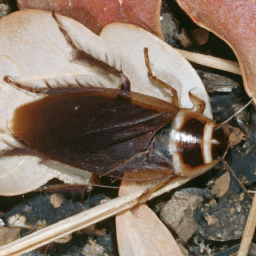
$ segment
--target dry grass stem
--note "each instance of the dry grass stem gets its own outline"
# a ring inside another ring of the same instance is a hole
[[[114,199],[101,205],[99,205],[88,210],[80,213],[50,226],[19,239],[11,243],[4,246],[0,247],[0,256],[18,256],[38,248],[64,236],[70,234],[74,232],[92,225],[126,210],[130,209],[140,202],[140,197],[145,198],[145,194],[149,191],[149,186],[144,188],[135,190],[129,193]],[[173,189],[182,185],[191,179],[185,178],[176,178],[159,190],[151,194],[151,196],[147,199],[151,199]],[[151,188],[154,189],[154,186]]]
[[[186,58],[189,62],[191,62],[202,65],[208,67],[216,69],[230,72],[236,74],[241,75],[241,71],[238,62],[234,61],[227,60],[207,55],[196,53],[191,52],[178,49],[177,49],[179,53],[181,53],[185,59]]]
[[[254,195],[251,207],[247,220],[243,235],[241,243],[237,256],[247,256],[250,248],[252,239],[255,231],[256,223],[256,195]]]

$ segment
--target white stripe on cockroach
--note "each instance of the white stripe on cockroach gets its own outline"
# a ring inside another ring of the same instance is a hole
[[[205,102],[190,92],[189,96],[194,105],[193,109],[180,109],[178,98],[176,90],[153,74],[148,52],[148,48],[144,47],[144,56],[149,78],[170,93],[173,99],[172,103],[131,91],[129,78],[114,67],[101,61],[77,47],[54,13],[53,16],[61,32],[73,50],[74,60],[90,64],[106,73],[116,76],[120,79],[120,89],[96,88],[92,86],[84,87],[64,87],[53,88],[45,81],[47,89],[36,89],[18,82],[14,78],[7,76],[3,80],[18,89],[45,95],[40,99],[21,106],[16,109],[9,128],[14,137],[25,146],[21,149],[14,149],[3,152],[0,156],[29,155],[40,157],[45,160],[51,160],[94,173],[100,176],[108,175],[117,179],[123,179],[123,175],[128,172],[137,172],[146,173],[138,181],[173,178],[179,176],[193,178],[208,171],[224,158],[229,148],[241,142],[244,136],[240,129],[229,125],[225,122],[219,124],[203,115],[205,108]]]

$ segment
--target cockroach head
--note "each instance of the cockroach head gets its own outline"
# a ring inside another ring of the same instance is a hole
[[[233,127],[225,123],[216,125],[214,120],[210,119],[199,113],[184,109],[180,111],[174,119],[172,123],[170,135],[170,146],[172,153],[173,159],[174,173],[179,176],[185,176],[192,177],[197,176],[207,171],[216,165],[225,155],[229,147],[234,146],[242,140],[244,136],[243,132],[238,128]]]
[[[226,135],[229,139],[229,148],[234,146],[242,141],[245,137],[244,133],[237,127],[230,126],[229,124],[224,123],[219,125],[224,131]]]

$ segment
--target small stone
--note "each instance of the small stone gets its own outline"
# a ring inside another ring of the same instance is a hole
[[[107,197],[105,198],[100,201],[100,204],[103,204],[110,201],[111,199]]]
[[[48,226],[47,222],[44,220],[39,220],[34,227],[34,232],[38,230],[42,229]]]
[[[198,226],[198,222],[196,220],[194,216],[196,209],[200,206],[203,201],[203,196],[197,194],[197,195],[182,190],[175,193],[172,198],[163,208],[160,213],[160,217],[163,222],[169,227],[174,230],[183,242],[187,242],[187,241],[195,232]]]
[[[72,238],[72,233],[70,234],[68,234],[54,241],[56,243],[60,243],[61,244],[69,242]]]
[[[247,178],[246,176],[242,176],[241,179],[242,182],[245,182]]]
[[[50,196],[50,201],[53,206],[55,209],[61,206],[62,204],[63,198],[61,194],[57,193],[53,194]]]
[[[217,203],[215,199],[213,199],[207,203],[206,206],[208,207],[212,207],[217,204]]]
[[[193,43],[185,28],[184,27],[181,31],[181,33],[177,35],[176,36],[177,39],[180,40],[181,45],[185,48],[189,47],[193,45]]]
[[[87,227],[76,232],[76,234],[83,234],[92,235],[105,236],[106,234],[106,230],[105,228],[101,229],[97,229],[97,228],[96,224],[92,224],[94,225],[91,225]]]
[[[21,228],[14,228],[4,227],[0,227],[0,246],[2,246],[11,242],[19,238],[20,236],[20,234]]]
[[[3,220],[1,218],[0,220],[0,226],[5,226],[5,224]]]
[[[194,43],[199,45],[203,45],[208,42],[209,36],[209,31],[206,30],[202,28],[199,28],[189,31],[189,33]]]
[[[245,195],[245,193],[241,193],[239,196],[239,201],[242,201],[244,199]]]
[[[89,244],[86,244],[84,248],[83,248],[81,253],[82,253],[83,256],[107,256],[106,252],[105,254],[105,249],[101,245],[97,244],[95,240],[91,239],[89,239]]]
[[[241,211],[241,207],[242,209],[241,205],[237,205],[236,209],[235,210],[240,213]]]
[[[169,43],[170,44],[174,39],[176,34],[178,33],[179,29],[178,25],[173,16],[171,13],[162,13],[161,16],[162,18],[161,23],[161,27],[163,35],[165,42]]]
[[[216,216],[214,215],[207,215],[203,217],[206,219],[208,226],[212,226],[218,222],[218,220]]]

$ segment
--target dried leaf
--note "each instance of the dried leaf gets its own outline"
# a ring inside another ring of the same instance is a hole
[[[8,218],[8,226],[14,228],[18,228],[33,229],[33,226],[26,224],[26,217],[20,214],[16,214],[11,216]]]
[[[167,255],[178,256],[184,255],[170,232],[166,227],[159,219],[156,215],[146,204],[142,204],[133,208],[133,209],[125,212],[116,216],[116,229],[118,244],[118,248],[119,254],[123,256],[138,255]],[[133,190],[137,187],[144,186],[148,184],[148,182],[136,182],[127,180],[123,180],[120,187],[119,196],[120,196],[129,192]],[[124,176],[128,179],[132,179],[141,178],[141,174],[129,173]]]
[[[196,23],[200,26],[214,33],[226,42],[234,51],[238,59],[241,68],[245,89],[250,98],[254,98],[254,102],[256,102],[256,89],[255,85],[256,81],[256,76],[255,72],[256,66],[255,54],[256,48],[255,44],[256,34],[255,26],[256,4],[254,0],[225,0],[221,1],[217,0],[197,0],[193,1],[185,0],[177,0],[178,3],[191,18]]]
[[[48,11],[53,11],[72,18],[76,20],[84,25],[96,34],[99,34],[103,27],[110,23],[117,22],[122,22],[135,25],[145,29],[159,37],[162,38],[162,35],[160,23],[160,16],[161,0],[148,0],[142,1],[130,0],[126,1],[122,0],[117,1],[109,0],[96,0],[92,1],[72,0],[68,1],[64,0],[53,1],[53,0],[40,1],[30,0],[18,0],[18,4],[21,10],[28,9],[40,9]]]
[[[143,204],[134,208],[133,210],[126,212],[116,217],[116,228],[118,243],[118,248],[120,255],[124,256],[137,255],[158,255],[166,255],[179,256],[183,255],[183,254],[175,240],[172,236],[170,232],[163,224],[158,218],[155,214],[147,205]]]
[[[211,193],[212,194],[218,197],[221,197],[228,191],[230,183],[230,176],[229,172],[227,172],[224,174],[216,180],[212,188]]]

